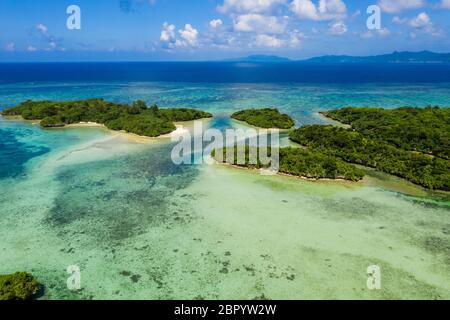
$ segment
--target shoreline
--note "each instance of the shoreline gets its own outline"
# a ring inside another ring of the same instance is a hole
[[[450,192],[442,190],[428,190],[405,179],[379,171],[369,167],[364,167],[364,170],[376,172],[390,178],[389,180],[385,181],[372,175],[368,174],[358,181],[354,181],[343,178],[338,178],[334,179],[328,178],[312,178],[305,176],[301,176],[280,172],[273,174],[265,175],[268,176],[274,176],[299,180],[315,183],[332,183],[343,186],[352,187],[374,187],[410,196],[421,198],[425,198],[440,201],[447,201],[448,197],[450,197]],[[221,163],[213,158],[216,165],[225,168],[236,170],[236,169],[254,173],[261,173],[261,169],[245,167],[228,163]]]
[[[336,179],[328,178],[313,178],[305,176],[300,176],[281,172],[277,172],[273,174],[268,174],[265,176],[275,176],[288,177],[302,180],[312,182],[329,182],[348,183],[354,185],[360,183],[364,181],[366,177],[358,181],[354,181],[348,180],[344,178],[334,178]],[[221,163],[213,158],[216,165],[222,166],[235,169],[239,169],[248,171],[253,172],[261,172],[262,169],[246,167],[228,163],[226,162]]]
[[[288,129],[272,128],[266,128],[260,127],[250,124],[245,121],[243,121],[235,119],[230,116],[230,119],[241,125],[246,126],[250,128],[258,129],[258,130],[270,132],[274,132],[278,131],[280,133],[286,133],[295,128],[295,126],[292,127]]]
[[[319,111],[315,113],[318,117],[320,119],[324,120],[329,123],[327,124],[335,125],[335,126],[347,129],[351,128],[351,125],[345,124],[338,121],[329,117],[322,113],[324,111]]]
[[[118,131],[119,130],[112,130],[108,128],[103,124],[98,123],[94,122],[79,122],[81,123],[70,124],[63,127],[53,129],[60,129],[83,128],[102,128],[106,130],[111,134],[135,142],[144,143],[153,142],[156,140],[166,139],[170,139],[173,137],[181,136],[185,134],[190,131],[182,124],[175,124],[176,128],[175,130],[167,134],[162,135],[155,137],[143,136],[122,130]]]
[[[103,124],[95,122],[81,122],[77,123],[69,124],[59,127],[47,128],[42,128],[45,129],[54,130],[63,129],[86,128],[100,128],[104,129],[110,133],[110,134],[130,140],[133,142],[146,143],[164,139],[170,139],[173,137],[178,137],[190,132],[186,125],[191,121],[187,121],[185,122],[178,122],[174,123],[176,129],[170,133],[162,135],[155,137],[143,136],[122,130],[112,130],[108,128]],[[3,118],[9,121],[21,121],[30,123],[34,125],[39,125],[41,120],[27,120],[20,116],[8,116],[0,115]]]

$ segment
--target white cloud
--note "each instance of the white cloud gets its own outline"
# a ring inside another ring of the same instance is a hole
[[[391,33],[389,29],[387,28],[382,28],[376,31],[380,36],[385,37],[390,35]]]
[[[295,13],[299,18],[305,19],[316,20],[320,20],[316,6],[313,4],[311,0],[295,0],[291,3],[290,7],[291,11]]]
[[[176,28],[175,25],[165,22],[163,25],[163,30],[161,31],[160,40],[164,42],[171,42],[169,43],[175,42],[176,37],[175,32]]]
[[[186,24],[184,29],[179,30],[180,35],[183,40],[179,44],[190,46],[197,46],[198,42],[198,30],[194,28],[191,24]]]
[[[425,1],[423,0],[379,0],[379,5],[384,12],[391,13],[395,13],[400,12],[405,10],[416,9],[423,7],[425,5]]]
[[[264,34],[260,34],[259,36],[258,34],[255,40],[255,45],[261,47],[267,47],[278,48],[282,46],[283,46],[284,43],[283,40],[279,39],[276,37]]]
[[[414,18],[410,20],[408,24],[410,26],[416,30],[416,32],[411,32],[414,34],[414,38],[416,37],[417,33],[418,32],[419,32],[432,35],[432,36],[439,37],[444,35],[443,31],[435,28],[434,25],[429,16],[426,12],[421,12]]]
[[[287,0],[224,0],[223,5],[218,7],[218,10],[221,12],[249,13],[267,13],[272,11],[277,5],[283,4],[287,2]]]
[[[48,32],[48,27],[45,25],[41,23],[40,23],[35,27],[43,34],[47,34]]]
[[[298,30],[294,29],[290,35],[289,43],[290,47],[294,47],[292,48],[298,47],[301,43],[301,39],[306,37],[305,36],[305,35]]]
[[[312,1],[310,0],[293,0],[291,4],[291,11],[295,13],[299,18],[303,19],[316,20],[320,20],[318,12],[316,7]]]
[[[414,27],[415,28],[427,28],[433,25],[429,16],[426,12],[421,12],[423,13],[418,14],[418,16],[409,21],[410,26]]]
[[[352,14],[351,19],[353,20],[360,16],[361,15],[361,11],[359,10],[356,11]]]
[[[450,9],[450,0],[442,0],[441,3],[441,8],[446,9]]]
[[[361,38],[368,39],[375,37],[373,36],[385,37],[389,36],[391,33],[391,31],[387,28],[382,28],[382,29],[370,31],[365,32],[360,34]]]
[[[345,4],[342,0],[320,0],[317,5],[311,0],[293,0],[290,6],[290,10],[295,13],[298,17],[302,19],[306,19],[318,21],[323,20],[336,20],[345,18],[347,15],[347,8]]]
[[[346,15],[347,11],[347,9],[345,3],[341,0],[320,0],[319,5],[319,10],[320,14],[325,15],[335,16]]]
[[[199,44],[198,38],[199,34],[198,30],[194,28],[191,24],[186,24],[183,29],[178,30],[179,38],[177,36],[176,30],[176,26],[172,24],[165,22],[163,25],[163,30],[161,31],[160,40],[162,42],[162,46],[167,49],[183,48],[193,47],[197,47]]]
[[[329,28],[329,32],[331,35],[335,35],[337,36],[342,35],[346,33],[348,29],[344,22],[340,21],[336,21],[338,22],[331,23]]]
[[[281,19],[275,16],[266,16],[258,14],[245,14],[243,15],[239,15],[234,22],[234,30],[241,32],[252,32],[261,33],[276,34],[283,33],[286,28],[286,19]]]
[[[13,43],[10,43],[6,44],[5,49],[6,51],[11,52],[15,51],[15,43],[11,42]]]
[[[64,49],[60,47],[61,43],[61,39],[59,39],[49,33],[49,29],[48,28],[45,24],[41,23],[40,23],[36,25],[36,28],[42,41],[47,43],[48,47],[45,49],[48,51],[52,51],[57,49],[61,50]]]
[[[29,45],[27,48],[27,51],[32,52],[36,52],[37,50],[37,48],[33,46]]]
[[[393,23],[396,24],[404,24],[408,22],[409,21],[405,18],[402,18],[398,16],[394,16],[392,20]]]
[[[214,19],[210,21],[210,25],[212,28],[216,28],[220,27],[223,23],[221,19]]]

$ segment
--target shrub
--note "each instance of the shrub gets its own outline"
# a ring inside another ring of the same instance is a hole
[[[278,109],[268,108],[262,109],[250,109],[239,111],[231,115],[232,118],[262,128],[270,128],[289,129],[293,127],[295,123],[293,119],[289,115],[285,114],[281,114]]]
[[[40,286],[36,279],[30,274],[25,272],[18,272],[8,275],[0,275],[0,300],[28,300],[39,291]]]

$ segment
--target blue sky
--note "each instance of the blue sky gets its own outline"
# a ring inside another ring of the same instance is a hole
[[[450,53],[450,0],[208,0],[19,0],[0,0],[0,61],[61,61],[84,60],[106,61],[113,60],[205,60],[237,57],[253,54],[273,54],[297,59],[329,54],[367,55],[407,50],[413,51],[430,50]],[[81,30],[69,30],[66,26],[67,15],[66,8],[70,5],[78,5],[81,10]],[[381,10],[381,29],[370,31],[366,25],[368,5],[377,4]]]

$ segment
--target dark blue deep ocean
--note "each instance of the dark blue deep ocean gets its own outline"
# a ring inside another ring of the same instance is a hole
[[[154,81],[224,83],[279,83],[294,82],[305,83],[349,83],[388,82],[425,83],[450,82],[450,64],[313,64],[298,62],[271,63],[235,62],[118,62],[110,63],[0,63],[0,83],[39,81]]]

